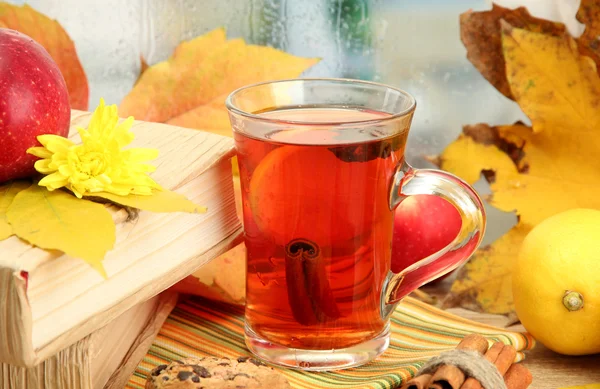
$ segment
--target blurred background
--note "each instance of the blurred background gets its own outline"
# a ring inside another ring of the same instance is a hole
[[[508,124],[518,120],[528,121],[516,104],[497,92],[466,59],[466,52],[459,38],[459,15],[469,9],[482,10],[491,8],[490,0],[119,0],[8,0],[15,4],[26,4],[59,21],[74,41],[90,85],[90,105],[94,107],[102,96],[109,103],[118,104],[130,90],[140,71],[140,55],[151,65],[167,59],[180,41],[193,38],[217,27],[226,26],[228,38],[242,37],[250,43],[272,46],[300,56],[321,57],[322,61],[303,76],[345,77],[372,80],[400,87],[416,97],[418,104],[409,139],[407,161],[417,167],[432,167],[423,157],[441,152],[461,131],[462,125],[483,122],[494,124]],[[526,4],[533,15],[566,23],[572,33],[580,33],[581,28],[574,18],[579,0],[504,0],[496,2],[509,8]],[[489,242],[501,235],[515,223],[515,216],[488,208],[490,222],[485,242]],[[475,187],[484,195],[490,192],[487,184],[481,180]]]

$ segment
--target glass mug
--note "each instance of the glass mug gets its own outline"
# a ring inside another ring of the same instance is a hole
[[[404,160],[406,140],[416,104],[414,98],[404,91],[376,83],[343,79],[296,79],[262,83],[244,87],[233,92],[226,101],[237,150],[242,192],[245,241],[247,252],[245,331],[246,344],[255,355],[273,364],[306,370],[331,370],[361,365],[383,353],[389,344],[389,317],[400,300],[416,288],[451,271],[466,261],[479,245],[485,229],[485,214],[481,200],[470,186],[453,175],[441,171],[413,169]],[[419,194],[434,194],[452,203],[462,215],[462,226],[458,235],[449,246],[397,273],[391,272],[391,249],[395,208],[405,197]]]

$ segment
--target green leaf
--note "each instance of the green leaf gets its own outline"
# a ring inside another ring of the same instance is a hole
[[[16,195],[21,191],[31,186],[31,182],[27,180],[23,180],[19,181],[12,181],[0,186],[0,241],[6,239],[14,234],[11,226],[6,219],[6,212]]]
[[[57,249],[72,257],[79,258],[88,263],[104,277],[107,277],[102,262],[105,255],[114,245],[116,238],[116,229],[111,215],[104,205],[87,200],[78,198],[62,190],[49,191],[43,187],[34,184],[16,195],[6,214],[7,219],[16,235],[34,245],[44,249]]]
[[[197,213],[202,213],[206,212],[206,208],[198,205],[194,203],[181,194],[164,189],[160,190],[155,190],[152,195],[135,195],[121,196],[106,192],[87,193],[83,196],[92,197],[98,197],[106,199],[121,205],[148,211],[160,213],[178,212]]]

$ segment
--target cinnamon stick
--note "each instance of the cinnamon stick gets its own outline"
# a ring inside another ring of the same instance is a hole
[[[520,364],[513,364],[507,371],[504,377],[505,384],[508,389],[527,389],[532,382],[533,378],[531,372],[524,366]]]
[[[504,380],[508,389],[525,389],[532,383],[532,376],[530,372],[526,367],[517,364],[513,364],[517,353],[515,347],[499,342],[495,342],[488,350],[488,342],[486,338],[477,334],[471,334],[464,337],[456,348],[464,350],[472,350],[484,355],[487,360],[494,364],[500,375],[504,376]],[[425,374],[414,378],[405,384],[401,389],[482,389],[482,385],[474,378],[466,378],[464,372],[458,367],[451,365],[442,365],[432,374]]]
[[[286,283],[288,291],[288,300],[295,320],[299,323],[307,326],[316,324],[322,320],[322,312],[315,312],[315,303],[312,298],[307,287],[305,265],[305,261],[319,261],[319,251],[309,251],[313,248],[307,244],[303,247],[296,245],[289,244],[286,248],[285,260],[286,272]]]
[[[514,362],[516,355],[516,350],[513,346],[505,345],[500,342],[496,342],[486,354],[486,359],[494,363],[494,365],[498,370],[501,376],[503,376]],[[482,389],[482,385],[475,379],[471,377],[464,382],[460,389]],[[497,355],[494,361],[491,360],[497,352]],[[502,345],[501,349],[496,344]]]
[[[428,389],[459,389],[465,380],[465,375],[463,371],[459,368],[453,365],[443,365],[435,372],[428,386]]]
[[[513,346],[509,345],[504,345],[503,349],[498,356],[495,363],[494,363],[498,370],[501,376],[504,376],[510,367],[514,363],[516,356],[516,350]]]
[[[477,334],[470,334],[465,336],[461,342],[457,345],[456,349],[469,350],[476,351],[483,355],[488,348],[488,342],[486,338],[481,335]]]
[[[465,381],[466,377],[463,371],[459,367],[452,365],[441,365],[433,375],[428,385],[428,389],[459,389]],[[457,345],[456,349],[476,351],[482,355],[488,348],[488,342],[486,338],[477,334],[471,334],[464,337],[462,341]]]
[[[495,342],[485,354],[484,356],[489,362],[493,363],[497,360],[498,356],[503,349],[505,345],[501,342]]]
[[[489,349],[484,356],[489,362],[494,363],[498,357],[504,346],[504,343],[500,342],[495,342]],[[463,383],[461,389],[475,388],[481,387],[480,383],[474,378],[470,377]]]
[[[288,243],[285,254],[286,268],[286,282],[288,289],[288,299],[293,315],[297,322],[303,325],[313,325],[329,319],[337,319],[340,315],[325,270],[323,262],[323,254],[319,246],[314,242],[304,239],[295,239]]]
[[[432,376],[429,374],[424,374],[413,378],[406,383],[401,389],[427,389],[427,386]]]

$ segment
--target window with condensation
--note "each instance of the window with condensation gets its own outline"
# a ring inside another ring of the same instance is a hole
[[[7,0],[14,4],[27,4],[60,22],[74,41],[90,85],[90,101],[93,105],[103,96],[108,103],[118,103],[131,89],[140,71],[142,57],[150,65],[167,59],[179,43],[221,26],[226,27],[228,38],[240,37],[251,43],[271,46],[299,56],[320,57],[321,61],[302,75],[308,77],[346,77],[377,81],[399,87],[414,95],[418,102],[407,150],[407,160],[416,167],[432,166],[424,157],[437,154],[460,134],[463,125],[484,122],[494,124],[510,123],[518,120],[527,121],[517,105],[496,91],[467,60],[459,35],[459,15],[470,9],[477,10],[490,9],[490,0],[177,0],[96,0],[83,2],[79,0]],[[533,15],[564,22],[573,33],[582,32],[574,17],[578,4],[576,0],[504,0],[495,2],[510,8],[525,4]],[[490,223],[484,243],[492,241],[506,231],[515,221],[515,217],[488,207]],[[490,192],[486,184],[481,180],[475,186],[483,194]]]

